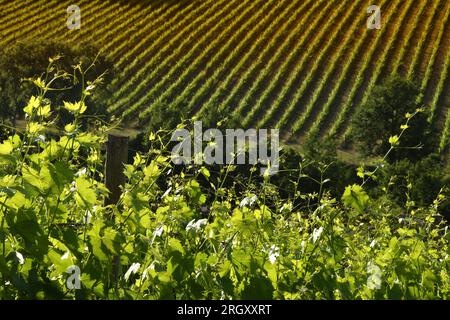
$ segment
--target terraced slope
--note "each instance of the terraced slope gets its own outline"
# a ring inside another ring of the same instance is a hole
[[[170,105],[180,109],[186,116],[201,115],[210,109],[240,117],[244,127],[281,128],[285,139],[297,139],[310,135],[326,136],[330,133],[342,138],[348,131],[351,117],[367,98],[371,88],[391,74],[399,72],[420,82],[425,94],[422,102],[433,111],[433,125],[441,140],[441,148],[448,150],[450,137],[450,20],[450,0],[378,0],[382,13],[382,29],[369,31],[366,26],[368,15],[366,10],[374,1],[360,0],[185,0],[77,1],[83,13],[81,30],[68,30],[66,26],[67,8],[74,1],[52,0],[0,0],[0,46],[9,46],[19,39],[37,38],[41,39],[60,38],[78,42],[86,40],[96,42],[113,58],[121,72],[116,82],[119,88],[112,97],[109,111],[123,116],[125,122],[143,127],[159,109]]]

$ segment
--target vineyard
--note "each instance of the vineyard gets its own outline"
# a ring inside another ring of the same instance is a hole
[[[159,110],[170,107],[186,117],[201,116],[213,111],[221,115],[235,117],[245,127],[276,127],[282,129],[284,141],[298,141],[303,137],[312,135],[320,137],[332,134],[342,139],[348,133],[352,116],[367,99],[372,88],[390,75],[399,73],[419,82],[424,93],[422,103],[432,110],[432,121],[442,149],[448,148],[450,124],[449,70],[450,58],[450,2],[446,0],[394,1],[379,0],[381,11],[381,29],[367,29],[369,1],[330,1],[326,0],[286,1],[245,0],[215,1],[211,0],[93,1],[81,0],[77,4],[81,9],[81,29],[69,30],[66,25],[68,7],[72,1],[50,1],[0,0],[0,46],[8,46],[16,41],[33,38],[69,40],[75,42],[92,41],[99,45],[108,56],[112,58],[120,72],[114,83],[118,88],[111,98],[109,111],[122,117],[131,126],[144,127]]]
[[[450,0],[282,0],[78,0],[0,0],[0,301],[37,299],[62,300],[295,300],[450,300]],[[180,315],[193,315],[185,303]]]

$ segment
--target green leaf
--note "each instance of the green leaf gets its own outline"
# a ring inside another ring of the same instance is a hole
[[[75,199],[78,206],[82,207],[91,208],[97,203],[97,196],[94,189],[93,185],[87,180],[81,177],[75,180],[76,185],[76,189],[77,191],[75,195]]]
[[[4,143],[0,144],[0,156],[4,156],[9,155],[12,153],[13,149],[13,144],[9,141],[5,141]]]
[[[360,185],[355,184],[351,186],[347,186],[344,193],[342,197],[342,199],[345,205],[352,207],[358,211],[359,213],[363,213],[367,206],[369,202],[369,197]]]
[[[29,122],[27,126],[27,131],[32,135],[36,135],[44,131],[45,127],[41,124],[37,122]]]
[[[209,179],[210,177],[210,173],[208,169],[204,167],[203,166],[200,170],[203,175],[203,177],[204,175],[206,179]]]
[[[65,126],[65,131],[68,133],[73,133],[76,129],[76,125],[74,123],[70,123],[66,125]]]
[[[29,101],[27,105],[23,110],[23,111],[29,115],[32,115],[34,110],[38,108],[40,105],[40,99],[34,96],[32,96]]]
[[[249,284],[246,285],[242,293],[242,299],[247,300],[268,300],[273,299],[274,288],[271,281],[265,277],[259,276],[255,276],[250,278]]]
[[[161,173],[161,172],[157,163],[155,162],[157,161],[152,161],[149,166],[148,166],[143,170],[145,178],[144,177],[144,182],[146,183],[150,183],[154,181],[157,177],[158,178]]]
[[[399,137],[396,135],[392,136],[389,139],[389,143],[393,146],[395,146],[399,144]]]
[[[25,207],[29,207],[30,206],[30,202],[23,193],[19,192],[15,192],[14,196],[7,202],[7,205],[11,207],[16,209],[20,209]]]
[[[71,103],[69,102],[64,102],[64,108],[70,112],[77,114],[82,114],[87,110],[87,106],[82,102]]]
[[[36,170],[28,166],[24,166],[22,169],[22,175],[25,186],[29,186],[34,187],[37,191],[42,192],[42,187],[41,180],[39,172]]]
[[[149,229],[152,227],[152,222],[150,218],[150,215],[151,214],[147,213],[140,217],[140,223],[144,228]]]
[[[46,106],[39,107],[37,111],[37,115],[44,118],[50,116],[51,112],[51,108],[50,105],[44,105]]]
[[[59,274],[63,274],[67,271],[69,267],[75,264],[74,261],[73,256],[67,251],[62,254],[53,249],[51,249],[47,255],[47,256],[51,262],[52,262]]]
[[[365,175],[365,172],[364,167],[359,167],[357,170],[357,176],[363,179],[364,179]]]
[[[92,228],[88,233],[90,241],[89,242],[92,248],[92,251],[95,257],[96,257],[101,261],[107,262],[106,261],[110,262],[110,260],[108,256],[108,252],[104,246],[103,247],[102,239],[103,235],[102,234],[102,229],[104,228],[104,224],[102,220],[98,220],[94,222],[94,226]]]
[[[187,190],[188,190],[189,195],[194,202],[195,203],[201,205],[203,205],[206,201],[206,197],[202,192],[200,186],[200,185],[197,181],[193,180],[191,180],[188,184]]]
[[[178,239],[172,238],[170,238],[169,241],[169,247],[170,247],[172,251],[177,251],[183,254],[185,253],[184,249],[181,243]]]
[[[120,250],[121,243],[121,239],[120,235],[117,231],[110,227],[103,229],[103,233],[101,238],[104,245],[108,250],[111,253],[118,254]]]

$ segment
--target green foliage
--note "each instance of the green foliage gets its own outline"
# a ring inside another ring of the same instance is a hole
[[[38,91],[43,81],[50,80],[45,78],[50,63],[54,71],[60,71],[61,75],[52,84],[52,90],[46,93],[46,97],[56,106],[63,106],[65,101],[72,102],[79,101],[83,85],[87,86],[101,75],[103,83],[96,83],[97,88],[86,98],[87,103],[95,108],[90,108],[89,113],[104,116],[107,105],[107,100],[114,91],[109,84],[114,77],[116,72],[112,61],[104,55],[100,54],[98,49],[92,44],[74,44],[62,41],[46,41],[44,45],[42,41],[27,41],[17,41],[14,45],[0,48],[0,119],[15,121],[24,116],[23,108],[28,102],[29,97],[36,93],[36,87]],[[58,111],[61,117],[69,117],[68,113]],[[40,74],[40,78],[30,81],[26,80]],[[49,57],[58,57],[50,62]],[[81,75],[82,69],[87,71]]]
[[[445,189],[450,185],[450,173],[445,174],[444,166],[438,155],[431,155],[417,162],[412,162],[406,159],[398,161],[392,164],[386,166],[380,178],[380,183],[386,186],[386,191],[389,197],[400,204],[408,203],[412,206],[417,206],[421,207],[431,205],[436,198],[441,193],[449,194],[449,190]],[[449,201],[444,201],[440,208],[440,213],[449,220],[450,218],[450,205]]]
[[[369,197],[360,185],[355,184],[347,187],[343,195],[342,200],[344,204],[355,209],[356,211],[360,213],[364,213],[365,209],[366,209],[369,202]]]
[[[422,112],[414,117],[414,118],[407,126],[406,122],[415,111],[423,106],[419,104],[422,94],[419,88],[416,84],[409,80],[404,79],[398,76],[393,76],[385,81],[382,85],[376,86],[373,90],[365,104],[361,106],[353,121],[352,130],[353,141],[357,143],[359,149],[367,156],[381,156],[385,155],[392,145],[396,145],[400,142],[397,133],[401,130],[408,129],[401,139],[402,147],[397,149],[389,155],[388,159],[392,162],[399,159],[407,158],[412,160],[416,160],[430,153],[433,148],[435,143],[431,140],[430,127],[427,119],[428,115],[427,112]]]
[[[441,193],[430,207],[398,206],[385,197],[369,198],[362,185],[349,185],[342,197],[342,202],[330,196],[324,179],[317,180],[322,190],[317,194],[294,193],[282,198],[278,188],[267,179],[258,181],[250,174],[240,189],[225,186],[233,167],[222,167],[215,173],[205,166],[175,168],[159,133],[150,135],[148,152],[135,154],[133,162],[123,168],[127,179],[121,198],[116,205],[103,206],[107,191],[102,181],[103,164],[102,147],[106,140],[107,128],[97,125],[86,131],[80,129],[84,97],[82,92],[81,102],[67,107],[74,119],[73,124],[56,129],[44,96],[36,96],[30,100],[28,123],[25,132],[16,132],[0,142],[0,299],[301,299],[446,299],[450,298],[449,259],[449,234],[446,226],[439,221],[438,209],[444,198]],[[68,289],[68,268],[77,265],[81,272],[81,289]],[[51,130],[58,130],[60,135],[48,135]]]

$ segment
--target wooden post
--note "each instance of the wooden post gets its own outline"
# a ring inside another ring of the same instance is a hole
[[[124,166],[128,161],[128,148],[129,138],[127,137],[110,134],[108,137],[106,162],[105,169],[105,184],[110,193],[105,201],[105,205],[117,204],[121,195],[121,188],[125,183]]]
[[[105,205],[114,205],[118,203],[121,195],[121,188],[125,183],[124,166],[128,161],[128,147],[129,139],[128,137],[110,134],[108,138],[106,149],[107,151],[105,169],[105,185],[109,191],[109,195],[105,200]],[[112,275],[116,292],[118,289],[118,279],[120,271],[120,260],[119,256],[114,256],[112,259]],[[115,216],[111,216],[112,220]]]

